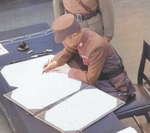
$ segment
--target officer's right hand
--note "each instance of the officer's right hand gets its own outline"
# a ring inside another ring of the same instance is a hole
[[[55,61],[50,61],[46,64],[48,65],[45,65],[43,69],[43,73],[51,72],[51,71],[57,67],[58,67],[58,63]]]

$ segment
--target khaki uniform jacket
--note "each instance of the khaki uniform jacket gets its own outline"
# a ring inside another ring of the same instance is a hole
[[[64,49],[57,54],[56,55],[53,59],[53,61],[57,61],[60,66],[65,64],[68,60],[69,61],[74,54],[74,53],[78,52],[80,57],[81,59],[82,57],[83,64],[87,66],[88,68],[88,70],[87,71],[83,71],[78,69],[72,68],[71,69],[69,73],[69,77],[85,82],[89,84],[93,84],[97,82],[99,75],[100,77],[101,72],[110,72],[119,68],[120,64],[120,59],[110,44],[106,41],[100,36],[96,33],[92,31],[87,29],[83,29],[84,31],[84,32],[80,41],[78,45],[79,46],[75,48],[66,46]]]
[[[81,27],[86,28],[88,28],[98,33],[99,35],[104,36],[113,37],[114,35],[114,12],[112,0],[82,0],[83,3],[88,7],[93,10],[94,10],[99,6],[101,13],[100,15],[100,13],[90,19],[80,22]],[[75,1],[77,0],[53,0],[54,15],[55,19],[60,16],[64,14],[66,9],[72,13],[75,14],[87,14],[88,12],[80,5]]]
[[[132,84],[133,83],[131,83],[127,85],[125,81],[126,81],[127,76],[125,72],[123,72],[119,75],[116,77],[111,79],[112,83],[111,85],[109,81],[99,81],[98,79],[101,73],[109,73],[118,69],[122,63],[119,56],[118,55],[111,45],[104,39],[96,33],[92,31],[87,29],[82,29],[84,30],[84,32],[79,43],[77,47],[71,47],[65,46],[65,48],[57,54],[56,55],[53,59],[53,61],[57,61],[57,62],[60,66],[65,64],[66,62],[70,60],[73,55],[78,51],[79,55],[83,62],[83,64],[87,66],[87,70],[83,70],[72,68],[70,70],[68,76],[71,78],[82,81],[89,84],[95,85],[99,88],[108,93],[110,93],[114,96],[118,95],[118,90],[115,89],[117,88],[122,91],[126,91],[128,85],[129,90],[132,94],[135,90]]]

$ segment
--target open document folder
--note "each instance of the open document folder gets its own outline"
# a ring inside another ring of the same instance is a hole
[[[68,78],[67,74],[53,72],[42,74],[44,64],[48,59],[52,59],[54,57],[52,55],[46,56],[17,63],[8,65],[3,68],[1,72],[3,76],[9,85],[18,88],[3,95],[4,96],[37,118],[46,123],[52,126],[62,132],[74,133],[82,130],[100,119],[109,113],[113,111],[118,108],[124,104],[124,102],[94,87],[80,81]]]
[[[69,79],[67,74],[52,72],[42,74],[44,63],[45,61],[46,63],[48,59],[52,59],[54,55],[48,55],[50,56],[46,56],[30,60],[8,65],[3,68],[1,72],[3,76],[9,85],[18,88],[4,95],[7,98],[33,115],[34,115],[39,112],[43,109],[48,108],[49,108],[55,103],[60,101],[58,100],[62,100],[68,96],[69,96],[78,91],[88,85],[86,84],[81,82],[70,78]]]

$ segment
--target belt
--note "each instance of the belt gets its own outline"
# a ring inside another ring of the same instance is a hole
[[[92,17],[98,15],[96,14],[101,13],[99,8],[95,9],[97,10],[90,12],[92,13],[86,14],[74,14],[69,11],[66,9],[65,8],[66,12],[67,13],[68,13],[72,14],[76,17],[77,21],[81,22],[82,21],[92,18]]]
[[[121,74],[124,70],[124,66],[121,66],[121,67],[114,71],[107,73],[101,73],[98,79],[99,80],[108,80],[117,76]]]

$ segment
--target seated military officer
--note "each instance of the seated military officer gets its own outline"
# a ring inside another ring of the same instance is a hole
[[[88,29],[81,28],[79,23],[72,14],[66,14],[59,17],[54,21],[52,25],[52,29],[55,35],[55,41],[58,43],[64,43],[66,44],[64,49],[57,54],[56,55],[45,67],[43,71],[45,72],[49,72],[54,70],[54,68],[64,65],[67,61],[69,61],[73,55],[77,52],[79,53],[80,57],[81,59],[82,57],[83,64],[87,66],[86,70],[72,68],[68,68],[68,76],[71,78],[85,82],[88,84],[95,85],[102,90],[110,94],[123,100],[126,100],[127,97],[135,91],[135,90],[126,73],[123,66],[122,61],[118,54],[117,53],[109,43],[102,37],[93,31],[92,31]]]

